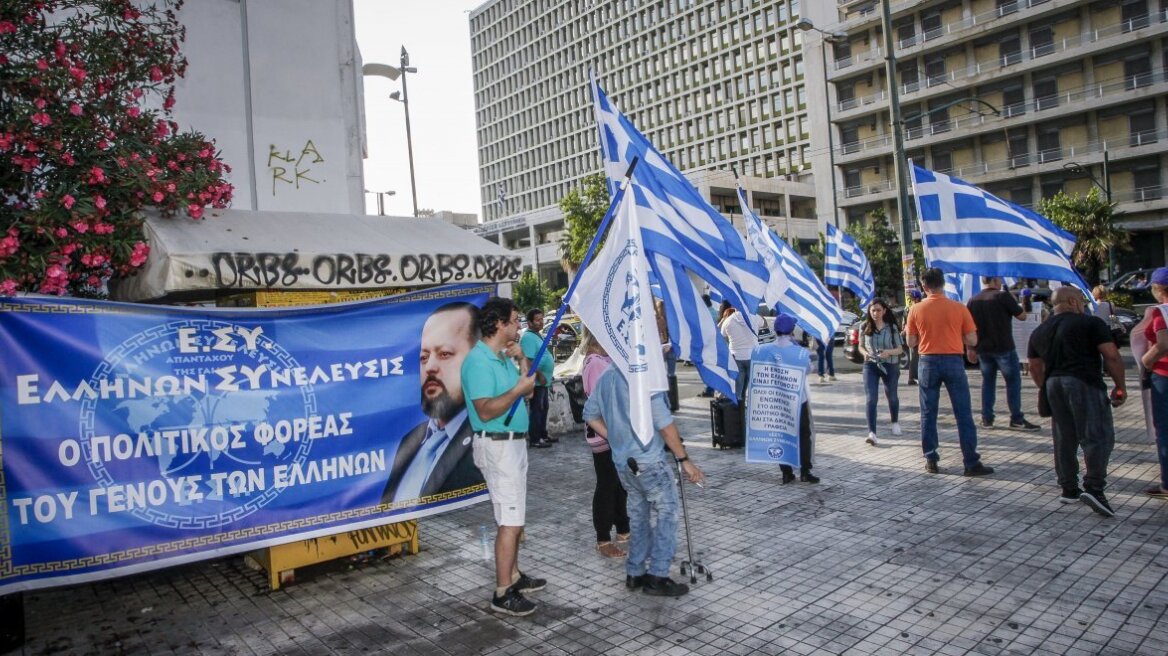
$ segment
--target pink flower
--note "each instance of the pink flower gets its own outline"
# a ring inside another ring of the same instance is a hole
[[[55,231],[56,236],[59,238],[63,238],[68,236],[68,232],[66,228],[62,227],[58,227]]]
[[[133,118],[137,118],[140,114],[140,108],[136,106],[131,106],[126,110],[126,114]]]
[[[66,272],[59,264],[52,264],[46,269],[45,273],[46,277],[51,279],[66,278],[67,276]]]
[[[34,101],[34,106],[38,109],[43,109],[47,106],[47,102],[42,98],[36,98]]]
[[[68,152],[63,152],[60,157],[62,162],[68,166],[72,166],[75,164],[75,160],[72,154]]]
[[[62,204],[66,209],[70,209],[74,206],[75,198],[69,194],[65,194],[61,199]]]
[[[81,116],[83,113],[83,108],[77,103],[72,103],[69,108],[70,114],[74,116]]]
[[[69,69],[69,73],[78,83],[83,82],[86,78],[87,74],[85,70],[79,67],[71,66]]]
[[[94,200],[95,206],[99,209],[105,209],[107,203],[103,196],[99,195],[96,195]]]
[[[159,138],[164,138],[168,135],[169,131],[169,127],[165,120],[158,120],[155,129],[155,135]]]
[[[202,218],[204,211],[204,207],[198,204],[192,203],[187,205],[187,210],[188,214],[194,219],[198,219]]]
[[[106,182],[104,171],[101,167],[93,166],[90,170],[90,175],[88,181],[90,185],[98,184]]]
[[[137,242],[133,248],[129,262],[132,267],[138,267],[145,263],[146,260],[149,253],[149,246],[144,242]]]
[[[101,279],[94,275],[90,275],[87,279],[87,285],[92,288],[99,288],[101,285]]]
[[[157,66],[153,66],[150,71],[149,75],[151,80],[155,82],[158,82],[162,80],[164,76],[162,70]]]
[[[0,152],[4,152],[10,149],[12,145],[14,138],[11,133],[0,133]]]
[[[48,69],[49,65],[47,61],[43,58],[39,58],[36,62],[37,69],[43,71]]]
[[[31,116],[31,121],[35,124],[42,127],[50,125],[52,121],[49,115],[44,112],[37,112]]]
[[[87,222],[82,220],[78,220],[71,224],[75,231],[81,234],[88,232],[89,226]]]
[[[12,296],[17,292],[19,288],[15,280],[11,279],[4,279],[0,284],[0,293],[1,293],[7,296]]]
[[[14,33],[17,31],[17,26],[13,23],[9,21],[0,21],[0,35]]]
[[[153,202],[159,203],[163,201],[165,196],[161,191],[156,191],[152,196]]]
[[[102,222],[97,222],[93,227],[94,233],[99,235],[112,234],[115,228],[113,224]]]

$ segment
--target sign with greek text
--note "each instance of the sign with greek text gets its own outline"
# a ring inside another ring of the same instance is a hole
[[[270,310],[185,308],[37,297],[0,298],[0,594],[103,578],[428,515],[486,500],[486,491],[472,455],[459,374],[461,360],[474,344],[473,319],[494,286],[456,286],[355,303]]]
[[[754,462],[800,466],[799,435],[802,404],[806,398],[805,387],[810,355],[807,349],[792,343],[781,344],[776,342],[756,347],[753,352],[747,398],[745,458],[747,462]]]

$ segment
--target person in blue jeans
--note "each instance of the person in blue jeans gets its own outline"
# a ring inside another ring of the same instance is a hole
[[[997,377],[999,371],[1005,380],[1007,403],[1010,413],[1009,428],[1031,431],[1039,430],[1040,426],[1027,421],[1022,410],[1021,393],[1021,367],[1014,340],[1012,324],[1014,320],[1025,321],[1028,314],[1009,291],[1003,290],[1001,277],[981,277],[983,289],[968,301],[967,306],[974,320],[977,330],[977,340],[976,352],[982,376],[982,393],[981,426],[987,428],[993,427]]]
[[[928,297],[911,308],[905,330],[907,345],[920,349],[919,382],[922,451],[926,460],[925,471],[931,474],[940,473],[937,424],[941,386],[946,387],[956,420],[965,476],[982,476],[992,474],[994,470],[982,464],[977,449],[977,432],[973,419],[968,380],[964,368],[964,357],[975,357],[974,349],[978,340],[976,326],[968,309],[960,303],[946,298],[944,294],[944,274],[939,268],[929,268],[921,278]]]
[[[828,380],[832,381],[836,381],[833,358],[834,342],[834,337],[830,337],[826,343],[816,338],[816,349],[818,364],[818,382],[823,383]],[[827,378],[825,378],[825,370],[827,374]]]
[[[894,436],[900,436],[902,431],[898,422],[899,402],[897,387],[900,372],[899,361],[903,348],[903,339],[895,317],[884,300],[875,298],[868,306],[865,319],[860,330],[861,335],[859,349],[865,360],[863,367],[863,377],[865,388],[868,430],[867,443],[874,447],[879,445],[876,426],[879,386],[883,383],[891,417],[891,431]]]
[[[653,424],[653,437],[645,446],[634,432],[630,417],[630,392],[625,376],[614,364],[598,380],[584,408],[584,420],[595,432],[608,440],[618,475],[627,493],[627,507],[631,532],[626,563],[626,587],[632,590],[639,589],[648,595],[678,597],[688,593],[688,585],[674,582],[668,575],[676,548],[679,505],[673,462],[667,462],[666,449],[681,465],[690,483],[701,483],[705,479],[700,469],[689,459],[663,394],[653,394],[650,404]]]

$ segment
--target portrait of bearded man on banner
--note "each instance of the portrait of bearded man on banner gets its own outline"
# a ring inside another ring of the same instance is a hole
[[[444,305],[431,314],[422,328],[419,371],[421,406],[428,419],[412,429],[403,437],[394,459],[381,503],[401,502],[453,491],[483,483],[482,474],[473,462],[472,433],[462,389],[460,372],[463,361],[477,341],[474,327],[478,309],[470,303],[461,302]]]

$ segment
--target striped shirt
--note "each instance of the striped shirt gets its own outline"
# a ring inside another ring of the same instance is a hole
[[[904,345],[898,331],[894,330],[891,324],[886,323],[883,328],[870,335],[861,332],[861,343],[863,348],[868,354],[867,361],[874,362],[897,361],[896,357],[886,360],[878,355],[881,351],[900,348]]]

